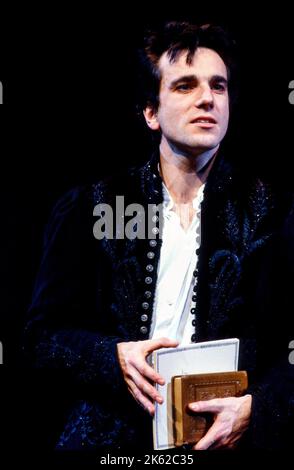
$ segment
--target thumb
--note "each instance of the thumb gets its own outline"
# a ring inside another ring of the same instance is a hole
[[[175,340],[164,337],[161,338],[152,340],[151,339],[147,347],[147,351],[148,353],[161,348],[168,348],[177,347],[179,344],[179,342]]]

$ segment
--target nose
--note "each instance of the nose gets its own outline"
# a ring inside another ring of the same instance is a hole
[[[214,103],[213,98],[212,90],[208,84],[205,84],[200,87],[199,87],[197,96],[195,102],[195,106],[198,108],[209,109],[213,108]]]

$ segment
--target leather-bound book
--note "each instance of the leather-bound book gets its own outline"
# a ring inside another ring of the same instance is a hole
[[[180,446],[184,444],[196,444],[204,435],[213,422],[213,413],[196,413],[189,409],[188,405],[193,402],[218,398],[230,397],[243,395],[248,386],[247,371],[234,371],[232,372],[197,374],[176,376],[172,378],[172,393],[173,409],[174,431],[174,441],[175,446]]]

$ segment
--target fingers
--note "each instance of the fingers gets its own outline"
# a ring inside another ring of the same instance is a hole
[[[124,375],[132,376],[131,371],[136,370],[144,377],[153,382],[163,385],[165,382],[162,376],[155,371],[146,361],[147,354],[144,348],[144,346],[135,344],[132,349],[130,345],[123,353],[121,363]]]
[[[141,375],[151,380],[152,381],[161,385],[164,385],[165,382],[162,376],[155,371],[152,367],[147,364],[145,360],[143,361],[137,361],[139,360],[132,362],[132,365],[139,371]]]
[[[218,413],[222,411],[224,407],[224,404],[223,399],[212,399],[210,400],[193,402],[189,404],[189,408],[193,411],[198,412],[205,412]]]
[[[226,437],[225,436],[218,433],[213,437],[208,436],[208,440],[201,439],[193,448],[193,450],[210,450],[225,449],[223,448],[230,450],[236,449],[238,442],[242,435],[243,434],[239,433],[235,435]]]
[[[157,390],[149,381],[163,385],[165,382],[163,378],[146,362],[146,358],[149,353],[157,349],[164,347],[176,347],[179,342],[165,338],[161,338],[154,340],[149,340],[133,342],[118,343],[117,347],[118,357],[124,378],[132,395],[133,395],[137,402],[141,404],[144,408],[148,410],[150,414],[154,414],[154,407],[153,400],[160,404],[163,403],[163,399]]]
[[[223,402],[224,399],[211,399],[213,400],[201,401],[189,404],[189,406],[193,411],[202,412],[210,412],[215,414],[215,420],[212,426],[208,430],[204,437],[193,447],[193,450],[205,450],[209,449],[211,450],[219,448],[224,446],[225,439],[230,435],[230,432],[227,430],[222,418]]]
[[[135,383],[131,381],[130,380],[128,385],[131,393],[135,399],[143,408],[147,410],[150,415],[153,416],[155,411],[155,409],[154,405],[139,389],[135,384]]]
[[[175,340],[172,340],[168,338],[162,337],[162,338],[151,340],[147,340],[142,342],[145,349],[144,354],[144,361],[134,364],[136,368],[140,371],[141,374],[145,376],[152,381],[161,385],[164,385],[165,383],[164,379],[150,366],[147,363],[145,359],[150,353],[158,349],[163,348],[168,348],[177,347],[179,343]]]
[[[144,396],[146,396],[159,403],[163,403],[163,399],[159,392],[157,391],[155,387],[150,384],[134,367],[131,367],[129,373],[129,377],[130,379]]]
[[[190,409],[196,412],[209,412],[214,414],[215,419],[213,424],[204,437],[198,442],[194,448],[196,450],[217,449],[222,447],[229,448],[236,445],[238,441],[248,426],[251,412],[251,396],[247,397],[229,397],[196,402],[188,404]]]
[[[220,442],[222,438],[222,436],[218,433],[217,429],[217,425],[213,424],[211,427],[207,432],[203,438],[193,447],[193,450],[206,450],[212,448],[216,448],[216,446],[221,444]]]

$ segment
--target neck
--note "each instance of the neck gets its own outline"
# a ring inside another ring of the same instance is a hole
[[[191,202],[196,196],[199,189],[205,182],[211,169],[217,153],[218,147],[199,154],[198,155],[188,156],[170,151],[160,144],[160,169],[162,178],[175,203],[186,204]]]

